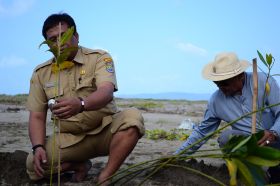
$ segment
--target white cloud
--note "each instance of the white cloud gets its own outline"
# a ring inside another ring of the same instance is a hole
[[[197,55],[203,56],[207,55],[207,50],[204,49],[194,45],[190,43],[178,43],[177,46],[179,49],[185,52],[190,53]]]
[[[18,57],[14,56],[10,56],[8,57],[4,57],[0,59],[0,68],[18,67],[23,66],[27,64],[27,61],[23,58]]]
[[[17,16],[22,14],[28,11],[33,5],[35,1],[36,0],[13,0],[4,2],[6,1],[4,0],[0,0],[0,15],[13,16]]]

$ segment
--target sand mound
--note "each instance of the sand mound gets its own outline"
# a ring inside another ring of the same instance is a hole
[[[48,185],[50,180],[46,179],[35,183],[29,180],[25,168],[25,161],[27,156],[26,152],[18,150],[14,152],[0,152],[1,168],[0,166],[1,185],[32,185],[36,184],[41,185]],[[180,185],[188,185],[197,186],[195,185],[212,186],[216,184],[214,182],[200,175],[192,173],[181,168],[173,167],[169,167],[161,170],[146,182],[145,181],[144,185],[167,185],[171,186]],[[176,164],[187,166],[211,175],[224,183],[228,182],[227,170],[224,165],[220,167],[215,167],[210,165],[206,165],[203,161],[197,162],[196,160],[192,160],[187,162],[179,162]],[[102,163],[98,163],[93,165],[93,169],[89,171],[89,174],[84,182],[80,183],[72,183],[70,180],[72,175],[68,174],[64,174],[61,179],[61,182],[65,185],[91,185],[95,184],[95,181],[99,171],[101,170],[104,165]],[[123,181],[118,183],[117,185],[136,185],[140,183],[148,173],[147,172],[135,178],[129,179],[129,182],[125,183]],[[54,183],[56,183],[58,179],[54,179]]]

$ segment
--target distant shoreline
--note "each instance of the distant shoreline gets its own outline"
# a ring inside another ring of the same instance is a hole
[[[116,99],[139,99],[150,100],[161,101],[168,100],[173,101],[171,100],[180,101],[204,101],[208,101],[211,95],[209,94],[205,94],[187,93],[171,92],[169,93],[158,93],[150,94],[146,93],[142,94],[130,94],[124,95],[126,94],[120,94],[116,93],[115,95]],[[0,94],[0,103],[19,104],[23,104],[27,101],[28,94],[16,94],[12,95],[4,94]]]
[[[180,100],[199,101],[207,101],[210,99],[211,95],[212,94],[202,93],[194,93],[176,92],[165,92],[163,93],[156,93],[148,94],[150,93],[136,94],[120,94],[116,93],[116,97],[125,98],[133,98],[146,99],[169,100]]]

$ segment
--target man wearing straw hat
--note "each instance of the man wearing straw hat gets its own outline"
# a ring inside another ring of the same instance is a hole
[[[218,89],[211,97],[204,115],[203,121],[195,128],[189,137],[175,153],[176,154],[183,153],[182,151],[189,146],[209,134],[213,132],[218,128],[221,121],[230,122],[247,113],[252,112],[253,82],[253,74],[244,71],[251,65],[245,60],[239,60],[236,54],[231,52],[223,52],[216,55],[214,61],[206,65],[201,73],[205,79],[213,81],[217,85]],[[275,106],[263,111],[261,117],[257,113],[257,131],[264,130],[264,135],[258,142],[259,145],[263,145],[272,146],[280,149],[280,143],[279,139],[280,131],[280,106]],[[276,80],[269,76],[268,82],[270,86],[270,91],[265,93],[266,80],[267,76],[263,73],[258,73],[258,93],[257,104],[259,108],[273,104],[280,103],[280,90]],[[251,117],[245,117],[232,125],[230,129],[222,131],[222,132],[218,139],[220,147],[224,146],[231,136],[236,135],[250,135],[252,119]],[[203,141],[190,149],[190,153],[195,151],[207,141]],[[280,172],[274,171],[270,173],[273,178],[280,177]]]

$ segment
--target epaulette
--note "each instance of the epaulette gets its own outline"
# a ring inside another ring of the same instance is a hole
[[[108,53],[107,51],[99,49],[90,49],[85,47],[81,47],[81,49],[82,53],[87,55],[88,54],[94,54],[95,53],[96,54],[97,53],[102,55]]]
[[[39,69],[49,65],[51,65],[52,61],[52,59],[51,59],[41,64],[39,64],[36,68],[35,66],[34,72],[38,71]]]

